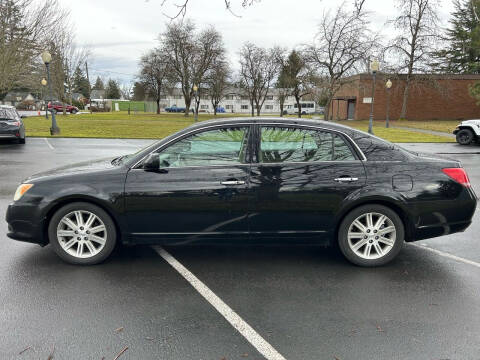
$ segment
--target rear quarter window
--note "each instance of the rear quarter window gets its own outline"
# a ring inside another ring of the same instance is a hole
[[[404,150],[398,147],[393,144],[386,142],[381,139],[367,135],[360,134],[354,134],[354,140],[365,156],[368,161],[405,161],[408,157]]]

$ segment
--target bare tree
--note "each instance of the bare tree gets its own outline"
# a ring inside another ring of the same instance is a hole
[[[56,33],[58,24],[67,16],[67,12],[61,9],[57,0],[38,2],[31,0],[0,0],[0,101],[15,86],[29,76],[34,66],[38,66],[39,62],[39,55],[46,40]]]
[[[177,11],[173,15],[169,15],[164,13],[164,15],[172,20],[179,18],[179,17],[184,18],[186,14],[188,5],[190,0],[183,0],[183,3],[175,4]],[[234,10],[232,6],[232,0],[224,0],[225,9],[235,16],[239,17]],[[243,8],[249,7],[250,6],[257,2],[260,2],[260,0],[237,0]],[[162,7],[167,3],[167,0],[162,0]],[[366,0],[361,0],[359,1],[363,2]]]
[[[122,83],[120,90],[121,92],[122,97],[126,100],[131,100],[133,96],[133,86],[132,82],[128,82],[130,83]]]
[[[270,88],[279,72],[280,64],[279,60],[282,50],[277,47],[267,49],[259,47],[251,43],[247,42],[243,46],[240,52],[240,86],[247,94],[250,101],[252,116],[254,116],[254,109],[257,108],[257,116],[260,116],[260,112]]]
[[[228,64],[223,58],[219,60],[214,62],[212,68],[208,73],[205,80],[207,94],[210,98],[214,111],[214,115],[218,114],[217,113],[217,108],[219,104],[226,94],[225,93],[229,85],[229,78],[230,70]]]
[[[72,26],[68,23],[68,19],[64,19],[64,23],[57,24],[58,28],[56,33],[51,40],[48,45],[49,50],[52,55],[52,60],[50,67],[52,87],[60,101],[64,103],[63,110],[63,114],[67,113],[65,103],[72,103],[73,99],[75,70],[84,64],[88,57],[89,53],[88,49],[76,45],[74,36],[71,30]]]
[[[164,94],[171,81],[171,68],[169,65],[169,60],[167,56],[163,55],[159,49],[154,49],[142,57],[140,61],[140,67],[141,67],[139,79],[142,82],[147,93],[154,97],[157,105],[157,114],[160,114],[160,102],[162,94]]]
[[[368,29],[369,24],[366,14],[361,7],[355,7],[351,11],[346,3],[341,3],[333,13],[331,11],[325,12],[319,25],[319,30],[313,44],[306,47],[305,52],[306,59],[309,64],[318,74],[318,77],[327,83],[323,85],[323,94],[326,98],[325,119],[329,119],[329,110],[331,102],[336,92],[348,81],[348,77],[356,73],[362,60],[372,52],[378,39]]]
[[[440,4],[437,0],[398,0],[398,15],[396,19],[392,21],[396,29],[400,32],[393,40],[387,49],[387,53],[390,52],[398,59],[397,68],[397,73],[406,73],[405,83],[400,118],[406,118],[407,112],[409,90],[413,81],[419,80],[421,77],[413,77],[414,72],[423,73],[428,70],[428,63],[432,56],[436,41],[439,39],[437,10]]]
[[[179,83],[185,100],[185,116],[188,116],[191,103],[194,93],[193,89],[194,85],[200,86],[204,81],[206,73],[210,69],[212,65],[225,51],[221,35],[215,28],[211,27],[196,33],[194,24],[190,21],[177,22],[167,25],[167,31],[160,36],[161,50],[165,55],[169,63],[172,67],[172,72],[176,81]]]

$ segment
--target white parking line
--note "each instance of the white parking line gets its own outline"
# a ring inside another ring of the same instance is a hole
[[[55,149],[48,140],[47,138],[44,138],[44,140],[50,149],[53,150]]]
[[[411,243],[409,245],[427,250],[443,257],[444,257],[460,262],[474,266],[480,268],[480,263],[460,257],[452,254],[435,249],[425,246],[427,245],[422,245]]]
[[[232,309],[192,273],[186,268],[169,253],[160,246],[153,246],[157,253],[185,278],[217,311],[248,341],[268,360],[287,360],[264,339],[247,323]]]

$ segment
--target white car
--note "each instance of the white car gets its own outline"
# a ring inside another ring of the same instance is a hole
[[[474,142],[480,142],[480,118],[475,120],[470,120],[462,121],[456,128],[453,132],[456,136],[456,140],[459,144],[464,145],[468,145]]]

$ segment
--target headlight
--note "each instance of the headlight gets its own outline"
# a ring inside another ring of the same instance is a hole
[[[33,187],[33,184],[21,184],[17,189],[14,196],[14,201],[18,201],[29,189]]]

